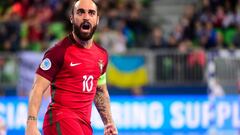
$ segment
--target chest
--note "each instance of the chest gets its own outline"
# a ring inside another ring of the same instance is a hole
[[[74,78],[86,76],[92,76],[96,79],[98,79],[100,76],[103,70],[104,64],[105,59],[103,54],[94,48],[90,49],[85,49],[73,47],[68,50],[67,51],[64,58],[63,70],[67,73],[68,76]]]

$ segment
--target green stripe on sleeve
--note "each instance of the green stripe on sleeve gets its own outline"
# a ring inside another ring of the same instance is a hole
[[[52,117],[53,113],[52,115],[52,110],[49,110],[49,122],[51,126],[53,122],[53,115]]]
[[[56,87],[54,81],[51,85],[52,90],[51,97],[53,102],[54,102],[54,98],[56,90]]]
[[[58,122],[56,122],[57,133],[58,135],[62,135],[61,128],[60,127],[60,123]]]
[[[52,103],[50,103],[50,106],[51,108],[54,102],[54,98],[56,90],[56,88],[55,83],[52,83],[51,86],[51,91],[52,89],[51,93],[52,91],[51,95],[52,99]],[[50,109],[49,112],[49,122],[51,126],[53,122],[53,116],[52,112],[53,114],[52,109]]]

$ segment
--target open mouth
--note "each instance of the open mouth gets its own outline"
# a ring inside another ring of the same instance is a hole
[[[89,30],[91,26],[92,25],[88,22],[84,22],[81,26],[81,29],[84,30]]]

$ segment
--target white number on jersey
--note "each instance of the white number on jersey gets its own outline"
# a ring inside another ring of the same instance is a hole
[[[84,75],[83,78],[84,79],[83,82],[83,92],[87,91],[88,92],[92,91],[93,85],[93,80],[94,78],[91,74],[90,76]]]

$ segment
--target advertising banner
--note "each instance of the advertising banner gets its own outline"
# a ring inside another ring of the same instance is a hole
[[[112,115],[120,133],[123,132],[148,132],[165,133],[171,131],[187,132],[190,131],[200,133],[208,132],[212,129],[216,131],[224,130],[228,130],[236,131],[240,129],[240,112],[239,97],[235,96],[230,96],[213,99],[210,99],[205,96],[157,96],[135,97],[116,96],[111,98]],[[0,125],[5,125],[8,134],[23,134],[26,126],[27,110],[27,98],[9,97],[9,98],[0,98]],[[93,107],[92,116],[92,125],[94,132],[102,132],[103,128],[102,122],[96,109]],[[43,118],[49,101],[45,100],[42,105],[39,115],[38,124],[40,130],[42,128]]]

